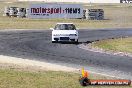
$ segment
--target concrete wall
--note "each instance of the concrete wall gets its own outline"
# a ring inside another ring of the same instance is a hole
[[[88,3],[120,3],[120,0],[17,0],[20,1],[38,1],[51,2],[75,2]]]

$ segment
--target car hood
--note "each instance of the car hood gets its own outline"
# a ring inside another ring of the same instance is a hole
[[[53,30],[52,33],[55,34],[77,34],[77,30]]]

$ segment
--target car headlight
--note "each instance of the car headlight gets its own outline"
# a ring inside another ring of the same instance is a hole
[[[60,34],[53,34],[53,36],[60,36]]]
[[[71,34],[68,36],[77,36],[77,34]]]
[[[68,34],[53,34],[53,36],[71,36]],[[74,34],[73,36],[75,36]]]

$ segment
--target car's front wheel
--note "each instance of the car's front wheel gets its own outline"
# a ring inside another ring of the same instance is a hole
[[[55,41],[52,41],[52,43],[55,43]]]
[[[77,44],[78,44],[78,39],[74,42]]]
[[[52,41],[52,43],[57,43],[59,41]]]

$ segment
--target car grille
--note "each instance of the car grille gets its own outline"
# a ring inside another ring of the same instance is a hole
[[[69,40],[69,37],[60,37],[60,40]]]

